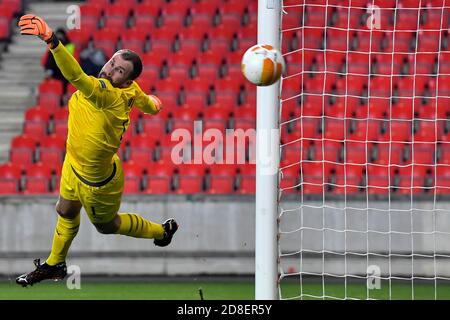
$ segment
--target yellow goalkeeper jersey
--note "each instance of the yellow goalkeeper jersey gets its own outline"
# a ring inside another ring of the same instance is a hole
[[[77,173],[90,182],[101,182],[111,175],[113,168],[113,158],[119,149],[122,137],[129,125],[130,121],[129,115],[133,104],[143,112],[153,114],[158,112],[151,99],[141,89],[135,81],[128,88],[116,88],[106,79],[86,75],[71,54],[60,43],[52,52],[58,65],[66,79],[78,89],[72,96],[69,101],[68,135],[66,145],[67,152],[66,156],[70,163]]]

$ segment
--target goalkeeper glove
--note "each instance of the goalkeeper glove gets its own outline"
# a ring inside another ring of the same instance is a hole
[[[55,35],[53,31],[41,17],[32,14],[28,14],[21,17],[18,24],[22,35],[33,35],[38,37],[47,43],[48,47],[52,49],[56,47],[59,43],[59,41]]]
[[[154,105],[156,110],[158,111],[156,112],[160,112],[163,107],[162,104],[161,100],[157,97],[153,95],[149,95],[150,100],[151,100]]]

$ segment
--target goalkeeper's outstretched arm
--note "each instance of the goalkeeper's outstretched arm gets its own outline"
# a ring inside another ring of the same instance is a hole
[[[55,61],[64,77],[76,88],[82,92],[87,96],[91,96],[93,92],[95,87],[94,78],[89,76],[84,72],[79,64],[76,60],[62,44],[58,40],[58,45],[54,48],[50,49],[54,57]]]
[[[56,62],[64,77],[79,90],[84,93],[88,97],[92,95],[95,86],[93,77],[90,77],[84,73],[82,69],[76,60],[59,41],[53,31],[42,18],[32,14],[28,14],[21,17],[18,24],[21,29],[21,34],[26,35],[31,35],[39,37],[42,40],[46,42],[54,57]]]

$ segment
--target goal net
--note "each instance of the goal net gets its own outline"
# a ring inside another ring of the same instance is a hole
[[[281,81],[279,199],[278,213],[279,227],[279,295],[281,299],[450,299],[450,41],[449,30],[450,0],[284,0],[281,17],[281,48],[288,68]]]

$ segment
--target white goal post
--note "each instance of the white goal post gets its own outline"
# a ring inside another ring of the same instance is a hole
[[[257,130],[256,147],[256,200],[255,245],[255,300],[272,300],[278,298],[278,265],[277,261],[278,251],[277,241],[278,231],[277,223],[278,213],[278,173],[279,151],[279,139],[272,139],[273,132],[277,133],[279,128],[279,109],[280,101],[279,96],[280,80],[276,84],[266,87],[257,87],[257,119],[256,126]],[[281,0],[258,0],[258,43],[271,45],[275,48],[280,48],[280,28]]]
[[[287,72],[277,84],[257,89],[255,299],[449,299],[450,285],[450,37],[449,32],[450,0],[258,0],[258,43],[271,45],[280,50],[286,60]],[[272,131],[278,132],[280,138],[273,141]],[[277,173],[267,169],[275,165]]]

